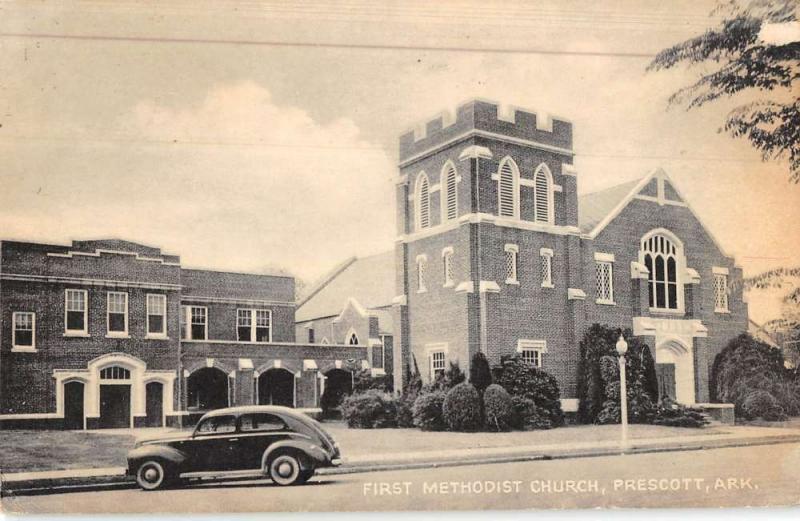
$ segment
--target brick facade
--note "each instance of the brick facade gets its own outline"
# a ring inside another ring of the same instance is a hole
[[[535,114],[518,110],[505,115],[492,103],[474,100],[459,107],[453,120],[437,119],[427,124],[423,135],[408,133],[400,137],[400,174],[397,179],[396,306],[395,386],[403,385],[403,368],[416,362],[425,381],[431,377],[431,350],[446,350],[446,357],[468,371],[470,358],[480,349],[492,363],[528,344],[541,348],[541,367],[558,378],[567,411],[576,408],[578,345],[587,327],[595,322],[632,330],[651,344],[657,363],[676,364],[679,398],[693,402],[708,401],[708,372],[717,353],[732,338],[747,328],[747,309],[739,289],[728,295],[728,310],[715,310],[714,273],[727,273],[728,287],[740,287],[741,270],[723,253],[663,171],[658,170],[639,181],[579,199],[573,160],[571,124],[565,121],[539,122]],[[648,272],[643,265],[642,239],[649,236],[670,237],[681,251],[672,256],[677,265],[678,309],[650,309]],[[505,158],[511,158],[519,171],[514,183],[516,215],[500,215],[500,170]],[[612,259],[613,303],[598,302],[596,259]],[[453,165],[457,171],[457,216],[449,220],[441,211],[446,181],[439,178]],[[444,285],[443,250],[452,249],[453,285]],[[516,280],[506,280],[506,249],[516,250]],[[552,285],[543,280],[542,255],[550,257]],[[551,219],[536,203],[536,196],[552,205]],[[418,264],[425,261],[425,288],[420,292]],[[535,172],[545,169],[551,173],[546,188]],[[427,177],[429,201],[424,201],[420,178]],[[427,207],[430,213],[416,223]]]
[[[99,427],[185,424],[201,410],[188,407],[189,379],[199,369],[222,369],[229,385],[227,405],[257,403],[259,375],[270,370],[288,371],[286,381],[293,382],[295,406],[316,410],[323,385],[321,372],[331,366],[358,369],[368,362],[369,354],[365,346],[321,345],[295,342],[294,280],[290,277],[183,269],[177,256],[163,254],[160,250],[124,241],[75,241],[71,246],[49,245],[9,241],[0,242],[0,427],[95,428]],[[257,310],[271,314],[269,342],[241,341],[237,331],[237,310]],[[185,338],[181,329],[191,305],[207,309],[207,337],[194,340]],[[67,331],[67,290],[85,295],[85,331]],[[127,295],[126,333],[111,331],[108,318],[109,292]],[[15,345],[14,315],[35,316],[33,345]],[[156,316],[148,333],[147,296],[165,299],[164,334],[158,332]]]

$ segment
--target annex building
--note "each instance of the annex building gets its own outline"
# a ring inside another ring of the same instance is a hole
[[[709,402],[708,376],[715,356],[731,338],[748,329],[748,311],[741,292],[741,270],[703,225],[664,170],[656,170],[640,179],[579,197],[577,190],[579,174],[573,165],[572,124],[562,119],[543,120],[524,110],[503,111],[495,103],[472,101],[458,107],[454,117],[440,117],[400,137],[396,199],[397,224],[395,253],[370,258],[384,265],[367,271],[387,273],[393,264],[394,295],[391,299],[395,389],[401,389],[405,369],[418,367],[425,382],[456,360],[466,373],[472,356],[481,350],[494,365],[502,355],[516,354],[558,378],[565,411],[577,411],[577,379],[580,339],[592,323],[630,329],[647,342],[655,358],[661,391],[684,403]],[[303,325],[335,319],[338,340],[355,325],[344,308],[347,295],[341,290],[327,312],[306,312]],[[373,298],[372,281],[358,275],[356,264],[349,270],[334,270],[326,286],[351,291],[356,303],[363,294]],[[353,309],[380,317],[388,301],[385,290],[379,300]],[[301,306],[309,311],[324,308],[314,294]]]
[[[326,346],[295,339],[295,280],[287,276],[232,273],[183,268],[178,256],[165,254],[159,249],[119,240],[74,241],[70,246],[8,241],[0,241],[0,428],[66,428],[71,429],[179,425],[191,423],[207,410],[233,405],[276,404],[317,411],[328,377],[369,367],[370,349],[365,342],[346,343],[333,338]]]

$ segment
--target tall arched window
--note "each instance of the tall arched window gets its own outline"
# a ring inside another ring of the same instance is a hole
[[[517,166],[511,157],[506,157],[499,163],[498,174],[498,215],[508,217],[519,217],[519,171]]]
[[[685,263],[682,244],[671,234],[665,231],[655,231],[645,236],[641,242],[640,257],[648,271],[649,306],[654,309],[673,310],[682,310],[682,285],[679,271]]]
[[[359,340],[356,332],[352,329],[351,328],[347,335],[346,342],[349,345],[359,345]]]
[[[457,196],[457,174],[455,166],[449,159],[442,169],[440,180],[442,197],[442,211],[443,221],[455,219],[458,215]]]
[[[534,221],[538,222],[549,223],[553,223],[553,203],[552,176],[550,171],[546,164],[542,163],[537,168],[534,175]]]
[[[422,229],[430,227],[430,198],[429,183],[427,175],[423,172],[421,172],[418,177],[416,183],[415,195],[416,209],[416,229]]]

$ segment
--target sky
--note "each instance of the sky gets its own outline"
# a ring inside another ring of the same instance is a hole
[[[397,174],[397,138],[403,132],[476,96],[573,121],[579,192],[587,192],[643,176],[657,166],[665,169],[720,243],[750,275],[775,266],[796,265],[800,247],[800,186],[789,183],[786,163],[764,163],[748,144],[717,131],[735,100],[725,100],[695,111],[666,107],[669,94],[694,80],[702,70],[644,71],[655,52],[703,31],[717,20],[709,15],[714,3],[701,1],[519,2],[366,2],[175,1],[153,6],[142,2],[123,0],[115,2],[0,2],[0,238],[66,244],[75,239],[116,237],[141,242],[181,256],[184,266],[255,272],[283,269],[311,282],[351,255],[367,255],[392,248],[395,233],[394,178]],[[752,295],[751,316],[761,321],[775,314],[775,301]]]

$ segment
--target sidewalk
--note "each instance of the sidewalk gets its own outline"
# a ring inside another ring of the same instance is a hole
[[[800,442],[800,428],[773,428],[750,426],[730,427],[727,432],[715,431],[706,435],[694,430],[691,435],[656,438],[638,438],[630,440],[629,446],[623,452],[618,439],[532,445],[522,445],[410,451],[406,452],[368,452],[344,457],[343,465],[336,468],[320,469],[319,474],[326,475],[422,468],[584,457],[669,451],[695,450],[768,444]],[[125,467],[102,468],[13,473],[0,475],[0,486],[3,492],[33,493],[56,489],[77,489],[133,486],[131,478],[125,475]],[[369,433],[377,433],[382,431],[365,431]]]

